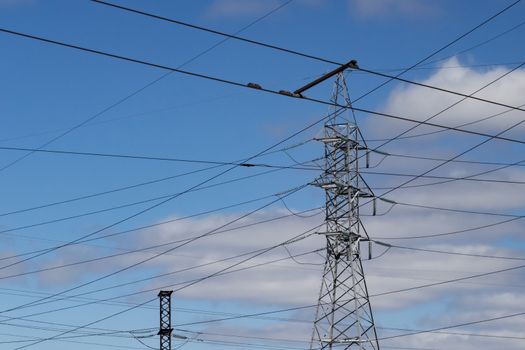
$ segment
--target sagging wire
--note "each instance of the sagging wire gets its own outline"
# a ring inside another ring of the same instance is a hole
[[[307,215],[302,215],[295,212],[290,209],[283,198],[279,195],[281,194],[276,194],[276,195],[279,199],[283,205],[286,210],[291,214],[297,217],[302,218],[310,218],[319,215],[319,212],[314,212],[313,214]],[[320,211],[324,208],[322,207],[318,207],[311,210],[318,210]]]
[[[292,145],[291,146],[283,147],[283,148],[272,151],[267,152],[262,155],[265,155],[263,156],[268,155],[281,152],[285,152],[292,149],[297,148],[306,144],[313,141],[313,138],[309,138],[311,139],[308,139]]]
[[[156,336],[156,334],[138,335],[135,334],[138,333],[144,333],[145,331],[140,332],[138,331],[129,331],[129,333],[133,338],[134,339],[144,346],[150,349],[157,350],[157,348],[155,347],[153,347],[145,343],[142,339],[152,338],[152,337]]]
[[[367,216],[371,217],[384,216],[390,213],[397,204],[397,203],[393,202],[395,203],[389,203],[390,205],[390,207],[384,212],[380,214],[375,213],[373,214],[359,214],[362,216]],[[377,197],[378,199],[383,200],[382,198]]]
[[[366,239],[365,241],[361,241],[361,243],[367,242],[368,244],[368,261],[371,260],[378,259],[382,257],[388,253],[393,246],[387,243],[382,242],[371,239]],[[373,257],[372,254],[372,243],[374,243],[378,245],[386,247],[386,249],[378,255]]]
[[[320,266],[325,264],[323,263],[314,263],[302,262],[296,259],[295,257],[286,246],[286,245],[281,246],[283,247],[291,259],[291,260],[300,265],[305,265]],[[320,248],[309,253],[317,253],[324,250],[324,248]]]
[[[374,257],[371,257],[367,260],[371,260],[378,259],[385,255],[393,248],[391,247],[392,246],[388,247],[380,254]],[[375,242],[374,240],[373,242],[377,244],[376,240]]]
[[[379,160],[377,164],[368,167],[369,169],[373,169],[380,166],[388,156],[389,155],[383,154],[381,159]]]

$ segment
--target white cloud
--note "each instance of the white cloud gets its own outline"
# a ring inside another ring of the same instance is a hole
[[[425,309],[434,302],[443,303],[445,309],[452,308],[450,313],[430,309],[411,321],[419,324],[417,328],[427,328],[489,317],[512,312],[512,307],[522,299],[524,287],[522,282],[525,272],[519,270],[514,272],[389,295],[372,297],[372,306],[379,324],[383,322],[380,315],[385,312],[394,313],[413,307]],[[285,261],[212,278],[175,293],[178,300],[230,303],[259,309],[309,305],[317,302],[322,266],[302,265],[287,260]],[[519,262],[422,253],[393,249],[378,260],[364,261],[370,295],[499,269],[520,264]],[[322,216],[309,219],[292,218],[219,234],[198,240],[148,264],[147,274],[168,272],[275,245],[320,223]],[[400,213],[394,211],[388,216],[367,218],[367,228],[371,235],[406,235],[407,231],[421,233],[457,229],[488,221],[483,217],[476,217],[466,222],[464,217],[450,217],[445,213],[421,214],[413,209]],[[152,243],[165,243],[199,235],[228,222],[243,213],[211,215],[197,219],[179,221],[139,233],[136,239],[124,238],[120,241],[122,247],[142,247]],[[474,233],[476,239],[471,235],[462,239],[444,238],[437,241],[409,242],[414,246],[439,250],[496,255],[511,255],[516,253],[509,249],[494,247],[488,237]],[[42,274],[41,283],[70,285],[86,279],[93,274],[107,273],[137,261],[147,255],[136,254],[78,269],[72,269],[70,273],[60,272],[54,276]],[[169,276],[133,286],[132,291],[171,284],[175,285],[214,273],[243,258],[239,258]],[[437,343],[448,344],[458,342],[467,350],[480,343],[478,338],[426,334],[387,343],[420,346],[431,348]],[[267,323],[260,335],[278,338],[293,334],[294,339],[309,339],[311,326],[304,323],[276,323]],[[84,256],[94,256],[95,247],[72,247],[57,253],[52,263],[76,261]],[[324,247],[323,237],[315,236],[289,246],[292,254]],[[289,213],[281,210],[267,210],[237,222],[234,226],[249,224]],[[262,263],[289,256],[280,247],[237,267]],[[502,323],[490,331],[500,334],[520,334],[521,330]],[[253,323],[247,322],[245,326],[239,325],[235,334],[253,335]],[[323,258],[314,255],[297,258],[302,262],[321,263]],[[219,326],[210,326],[209,330],[231,332],[226,323]],[[299,318],[307,320],[313,318],[313,309],[301,312]],[[122,280],[134,279],[136,275],[122,275]],[[477,300],[485,306],[479,311]],[[375,257],[381,251],[374,247]],[[506,237],[500,231],[499,238]],[[498,349],[495,345],[486,349]]]
[[[461,66],[455,57],[442,64],[444,68],[449,65],[459,66],[455,69],[439,69],[427,79],[422,79],[421,83],[455,91],[469,95],[491,82],[495,82],[475,95],[476,97],[483,98],[513,106],[518,106],[524,103],[522,92],[525,88],[525,69],[519,69],[498,80],[496,80],[511,70],[505,66],[482,71]],[[424,120],[443,110],[456,102],[460,101],[463,97],[418,86],[407,84],[402,84],[391,93],[383,109],[384,112],[417,120]],[[499,113],[506,111],[509,109],[484,102],[468,99],[433,118],[431,122],[448,126],[457,126]],[[518,111],[512,111],[465,128],[469,129],[494,132],[500,131],[513,124],[524,119],[525,113]],[[391,135],[393,131],[403,130],[415,124],[402,123],[395,121],[386,120],[374,118],[372,131],[382,130],[381,135]],[[439,129],[426,127],[418,127],[412,134]],[[425,137],[425,141],[432,140],[432,137]],[[445,133],[441,133],[433,138],[444,135]]]

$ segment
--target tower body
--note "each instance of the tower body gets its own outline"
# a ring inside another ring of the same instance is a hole
[[[172,350],[171,341],[172,333],[173,329],[171,325],[171,295],[174,291],[160,291],[158,295],[159,299],[159,318],[160,322],[158,335],[160,339],[160,350]]]
[[[326,257],[311,343],[311,349],[379,349],[376,332],[361,259],[360,242],[368,242],[368,237],[363,229],[359,217],[359,199],[372,197],[371,191],[363,185],[359,173],[359,163],[367,151],[354,118],[350,118],[351,105],[343,73],[338,73],[331,101],[339,105],[346,105],[346,109],[334,107],[332,114],[324,126],[324,137],[320,139],[324,144],[325,156],[324,172],[317,185],[325,190],[325,232],[321,232],[326,236]]]

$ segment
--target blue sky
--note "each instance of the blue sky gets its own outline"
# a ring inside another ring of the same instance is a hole
[[[0,147],[38,148],[69,129],[100,113],[95,119],[44,147],[48,149],[235,162],[254,155],[325,116],[327,106],[173,73],[107,111],[99,113],[162,76],[167,71],[0,33],[0,117]],[[265,173],[270,168],[238,167],[208,183],[232,182],[186,194],[102,232],[95,237],[178,219],[167,224],[144,228],[61,249],[0,271],[1,285],[0,341],[7,350],[29,343],[4,343],[30,337],[47,338],[72,325],[86,324],[156,297],[156,289],[209,275],[241,258],[84,296],[103,300],[149,289],[146,293],[116,299],[120,304],[96,304],[35,316],[28,315],[94,300],[67,300],[5,312],[41,297],[74,288],[150,257],[152,253],[137,253],[15,277],[9,276],[198,236],[277,199],[269,196],[311,182],[319,171],[288,169]],[[36,153],[0,171],[0,252],[3,264],[15,262],[10,256],[52,247],[102,229],[162,201],[156,198],[181,192],[219,173],[223,168],[211,169],[131,189],[21,213],[11,212],[157,180],[208,167],[203,164]],[[362,67],[395,75],[501,10],[512,2],[397,0],[295,0],[238,34],[245,37],[342,62],[355,58]],[[190,324],[230,314],[254,313],[315,304],[322,271],[322,256],[310,254],[297,258],[302,265],[289,259],[210,279],[174,293],[174,321],[178,334],[191,338],[182,348],[234,347],[233,342],[284,348],[307,348],[311,332],[312,309],[276,314],[274,318]],[[173,67],[179,66],[221,41],[222,37],[86,1],[0,0],[0,27]],[[518,312],[524,298],[523,271],[519,270],[372,299],[380,338],[401,332],[384,328],[426,329]],[[323,206],[323,193],[310,186],[231,225],[242,226],[283,216],[287,218],[203,238],[161,257],[65,294],[76,295],[273,246],[322,223],[322,215],[302,217],[289,214]],[[519,4],[407,74],[405,78],[469,94],[522,63],[525,4]],[[371,237],[384,237],[388,242],[413,247],[475,254],[524,257],[523,224],[519,221],[435,239],[396,240],[392,237],[440,233],[487,225],[506,218],[418,209],[397,204],[386,216],[362,217]],[[246,84],[251,81],[269,89],[292,91],[335,67],[328,64],[230,39],[181,68]],[[393,249],[380,258],[364,262],[372,294],[512,267],[521,261],[452,256]],[[523,185],[458,181],[447,184],[400,189],[386,196],[398,202],[523,216]],[[450,132],[436,134],[399,140],[380,148],[391,157],[374,156],[365,178],[379,194],[408,178],[369,174],[375,172],[419,174],[439,163],[398,157],[394,154],[450,158],[483,141],[483,137]],[[123,5],[232,34],[286,2],[275,0],[212,0],[208,1],[114,1]],[[423,120],[460,99],[456,96],[394,82],[354,104],[358,107]],[[429,333],[419,336],[385,340],[382,347],[471,350],[483,345],[486,349],[519,349],[520,340]],[[322,145],[311,140],[323,132],[320,123],[277,147],[291,149],[259,157],[251,162],[288,166],[322,157]],[[146,336],[158,325],[156,301],[94,325],[86,331],[147,329]],[[525,70],[519,68],[477,96],[514,106],[524,104]],[[413,125],[357,112],[359,127],[372,148]],[[522,160],[523,144],[492,140],[459,159],[512,163]],[[506,110],[480,102],[466,101],[432,121],[454,127]],[[68,339],[104,345],[74,343],[78,349],[157,346],[157,337],[134,339],[124,332],[124,337],[104,336]],[[454,330],[524,338],[524,317]],[[523,119],[518,110],[464,128],[492,135]],[[385,79],[355,71],[345,78],[354,99],[382,83]],[[449,163],[430,175],[460,177],[495,168],[491,165]],[[525,181],[523,167],[513,166],[484,176],[493,180]],[[292,255],[310,252],[325,245],[320,237],[311,237],[289,246]],[[242,267],[290,257],[281,247],[245,263]],[[332,80],[307,91],[310,97],[329,100]],[[48,341],[32,346],[36,349],[67,349],[73,344],[63,341]],[[0,169],[26,153],[0,150]],[[260,198],[264,199],[187,219],[180,218]],[[523,141],[524,126],[518,126],[504,136]],[[419,127],[408,135],[436,131],[430,127]],[[431,184],[437,179],[419,179],[411,185]],[[388,204],[381,203],[378,212],[388,211]],[[21,326],[46,327],[29,331]],[[86,215],[118,206],[123,208]],[[6,317],[30,317],[11,321]]]

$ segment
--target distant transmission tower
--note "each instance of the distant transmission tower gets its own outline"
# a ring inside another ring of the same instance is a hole
[[[174,291],[160,291],[158,295],[159,299],[159,318],[160,322],[158,334],[160,338],[160,350],[172,350],[171,343],[172,333],[173,329],[171,325],[171,295]]]
[[[359,214],[359,199],[365,197],[372,198],[373,194],[359,176],[359,157],[367,151],[354,118],[346,118],[352,115],[349,109],[333,108],[333,114],[324,126],[324,137],[319,140],[324,143],[325,153],[325,167],[324,172],[317,185],[325,190],[326,212],[326,231],[321,233],[326,236],[326,258],[310,349],[379,349],[379,345],[370,303],[361,259],[360,242],[370,241],[360,221]],[[343,71],[338,71],[331,101],[339,105],[351,106]]]

